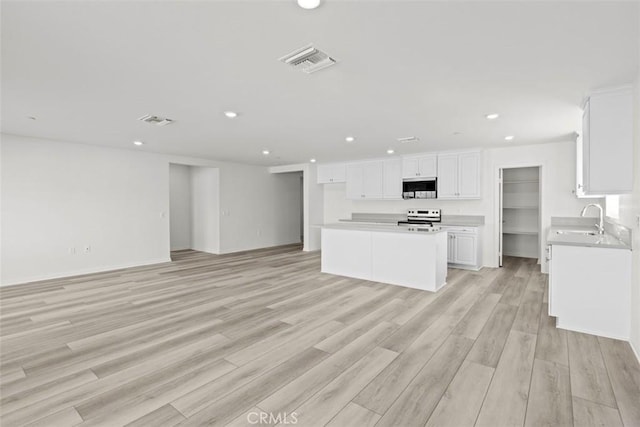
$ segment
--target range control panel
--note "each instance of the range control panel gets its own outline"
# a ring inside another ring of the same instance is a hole
[[[408,216],[423,217],[440,217],[440,209],[419,210],[415,209],[409,209],[407,213]]]

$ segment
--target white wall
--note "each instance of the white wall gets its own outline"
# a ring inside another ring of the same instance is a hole
[[[223,253],[292,243],[299,240],[299,231],[290,234],[283,232],[289,222],[286,209],[278,209],[289,200],[282,188],[288,185],[269,173],[266,167],[185,157],[154,154],[135,149],[117,149],[2,134],[0,142],[1,172],[1,270],[0,283],[4,285],[160,262],[168,261],[170,249],[169,198],[169,163],[215,168],[219,170],[219,213],[219,252]],[[292,177],[291,188],[299,186],[296,176]],[[82,253],[85,245],[92,246],[89,254]],[[68,252],[71,247],[77,248],[75,256]]]
[[[486,267],[497,267],[497,227],[498,215],[497,198],[498,194],[497,181],[497,170],[501,167],[528,166],[542,165],[542,190],[544,197],[541,208],[541,221],[543,230],[541,252],[546,246],[546,232],[552,216],[579,216],[581,209],[587,202],[577,199],[574,193],[576,158],[574,141],[567,142],[488,149],[482,151],[482,199],[465,201],[425,200],[372,201],[362,200],[346,200],[345,195],[345,184],[326,184],[324,191],[324,219],[326,223],[334,222],[340,219],[349,217],[355,212],[390,213],[405,213],[408,208],[441,208],[443,215],[485,215],[485,225],[483,229],[483,262]],[[548,270],[541,253],[543,272]]]
[[[104,149],[86,145],[61,143],[3,135],[1,144],[2,180],[1,256],[3,284],[8,284],[130,266],[169,261],[169,198],[168,165],[156,156],[122,150]],[[90,252],[85,253],[85,246],[90,246]],[[70,253],[70,248],[75,248],[75,253]]]
[[[192,202],[191,191],[191,167],[184,165],[170,164],[170,208],[169,212],[170,220],[170,250],[192,249],[191,234],[192,228],[191,219],[192,211],[191,206]]]
[[[634,173],[633,194],[625,195],[620,196],[619,213],[620,217],[618,221],[632,230],[633,247],[632,258],[633,271],[632,274],[632,293],[631,297],[632,317],[631,334],[630,341],[638,357],[640,358],[640,223],[639,225],[640,217],[640,73],[635,84],[634,107],[634,112],[633,117],[635,118],[634,127]]]
[[[292,204],[297,200],[299,204],[299,184],[298,177],[292,174],[284,177],[277,174],[270,174],[267,168],[257,168],[253,166],[236,164],[232,168],[226,167],[220,169],[221,195],[220,205],[222,214],[220,222],[221,238],[220,245],[222,253],[232,252],[251,249],[299,242],[299,209]],[[295,231],[292,224],[298,227]]]
[[[193,166],[189,167],[190,173],[190,180],[191,204],[190,208],[191,220],[190,236],[191,246],[194,250],[216,254],[220,252],[219,189],[219,170],[215,168]]]

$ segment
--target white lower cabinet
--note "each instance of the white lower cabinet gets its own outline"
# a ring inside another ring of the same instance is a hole
[[[481,247],[478,227],[440,226],[443,230],[447,231],[448,235],[447,261],[451,266],[461,268],[479,270],[482,266]]]
[[[622,249],[560,245],[550,245],[546,256],[549,260],[549,314],[556,317],[556,324],[559,328],[628,341],[630,332],[631,267],[631,251]]]

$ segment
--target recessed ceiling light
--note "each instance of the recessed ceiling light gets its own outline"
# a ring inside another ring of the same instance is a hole
[[[310,161],[311,163],[315,163],[316,161],[316,159],[315,158],[311,158]]]
[[[34,120],[37,120],[36,117],[32,116],[27,116],[28,119],[36,121]]]
[[[320,0],[297,0],[298,5],[302,8],[307,9],[314,9],[318,7],[320,3]]]
[[[497,119],[499,116],[499,114],[497,113],[493,113],[485,115],[486,119],[491,120]]]
[[[456,132],[453,132],[453,135],[457,136],[462,134],[462,133],[458,131],[454,131]]]
[[[512,141],[515,137],[512,135],[508,135],[510,136],[505,136],[504,140],[505,139],[507,141]]]
[[[133,141],[133,144],[137,146],[141,146],[145,144],[141,141]]]
[[[263,150],[262,153],[264,155],[269,155],[270,153],[270,151],[268,150]]]
[[[355,137],[351,136],[347,136],[345,139],[346,142],[353,142],[355,141]]]
[[[238,115],[239,114],[233,111],[225,111],[224,114],[227,118],[236,118]]]
[[[395,151],[393,149],[389,149],[385,152],[387,152],[387,154],[394,154]]]

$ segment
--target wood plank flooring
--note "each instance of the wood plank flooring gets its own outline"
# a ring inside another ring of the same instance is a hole
[[[198,426],[203,425],[238,426],[292,424],[303,426],[591,426],[640,426],[640,367],[627,343],[556,329],[553,318],[547,317],[546,278],[532,259],[506,258],[504,267],[473,272],[449,269],[448,284],[438,294],[320,273],[319,253],[303,253],[294,245],[218,256],[190,251],[175,252],[170,263],[0,288],[0,421],[3,426]]]

